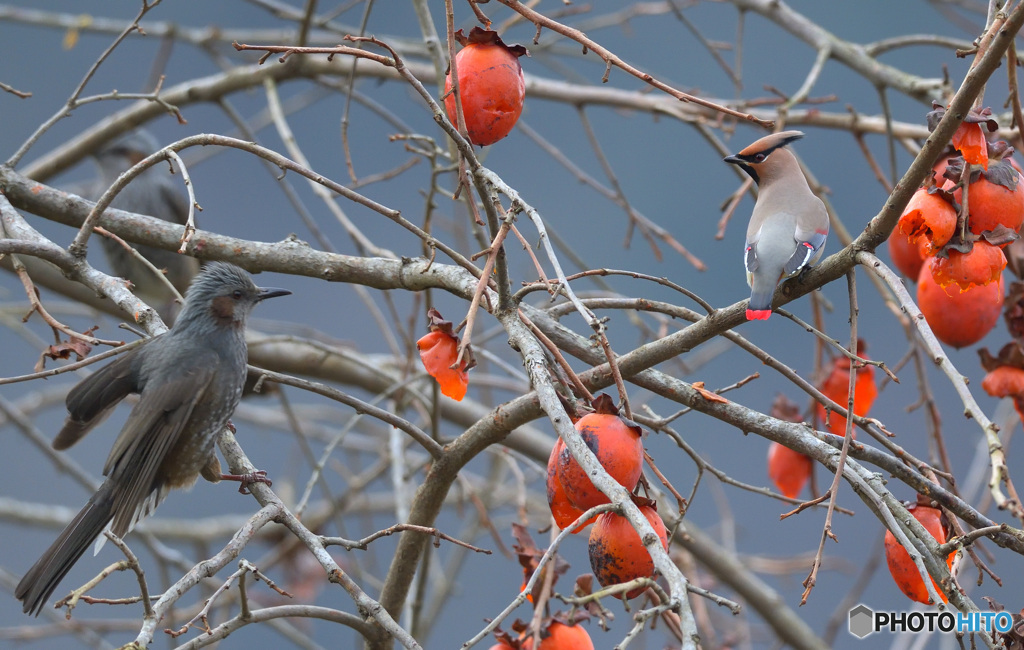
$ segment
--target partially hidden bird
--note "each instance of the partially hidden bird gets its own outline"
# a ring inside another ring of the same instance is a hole
[[[135,178],[116,195],[109,207],[148,216],[182,225],[186,223],[189,210],[188,202],[183,194],[183,183],[170,174],[166,164],[157,164],[147,169]],[[155,137],[146,129],[136,129],[125,134],[103,146],[94,155],[99,176],[77,188],[82,197],[96,202],[120,176],[144,158],[157,151],[160,147]],[[132,282],[136,295],[159,311],[164,320],[172,320],[176,310],[173,306],[174,295],[158,277],[119,242],[103,236],[101,242],[113,273]],[[134,245],[135,249],[158,269],[164,271],[168,280],[179,292],[184,293],[201,266],[199,261],[187,255],[142,245]]]
[[[758,185],[758,194],[747,230],[744,257],[747,280],[752,292],[746,312],[747,320],[765,320],[770,317],[773,297],[776,288],[783,279],[797,275],[816,263],[822,255],[829,230],[828,213],[822,201],[813,194],[795,156],[786,146],[803,137],[800,131],[783,131],[766,136],[754,142],[738,153],[724,158],[725,162],[738,165]]]
[[[129,393],[139,396],[110,452],[103,470],[104,483],[18,583],[15,592],[26,613],[37,615],[55,588],[95,539],[99,551],[105,528],[122,538],[163,501],[171,489],[191,487],[200,475],[212,482],[230,478],[240,480],[245,477],[223,474],[213,447],[239,402],[246,376],[247,347],[244,335],[247,317],[260,301],[292,293],[282,289],[258,288],[246,271],[227,263],[215,262],[208,264],[190,285],[181,311],[171,329],[120,356],[73,387],[66,398],[68,415],[52,446],[59,451],[68,448],[103,421]]]

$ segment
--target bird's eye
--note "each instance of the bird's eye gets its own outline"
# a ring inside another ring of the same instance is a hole
[[[763,153],[757,153],[754,158],[755,162],[759,163],[764,161],[766,159],[766,155]]]
[[[232,294],[233,298],[237,300],[242,298],[243,297],[243,293],[241,290],[237,289],[235,290],[234,290]]]

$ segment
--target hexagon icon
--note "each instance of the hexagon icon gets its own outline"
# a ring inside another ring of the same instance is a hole
[[[862,639],[874,631],[873,626],[873,611],[863,604],[859,604],[849,611],[849,630],[852,635]]]

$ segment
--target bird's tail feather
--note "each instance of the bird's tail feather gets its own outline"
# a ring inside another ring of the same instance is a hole
[[[97,536],[101,534],[113,517],[113,486],[109,481],[104,483],[47,550],[28,571],[16,587],[15,596],[23,602],[23,611],[31,615],[38,615],[48,598]]]
[[[771,306],[775,288],[773,285],[767,287],[761,286],[755,281],[749,302],[746,314],[748,320],[765,320],[771,315]]]

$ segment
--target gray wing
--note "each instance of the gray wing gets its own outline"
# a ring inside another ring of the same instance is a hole
[[[155,506],[155,502],[146,505],[152,493],[164,491],[157,475],[169,452],[179,442],[196,406],[204,398],[214,376],[212,359],[209,363],[198,363],[178,372],[177,376],[143,392],[138,404],[133,409],[111,451],[103,472],[118,486],[115,495],[112,529],[115,534],[122,535],[132,528],[135,522]],[[148,511],[140,514],[140,508]]]
[[[812,263],[816,260],[827,238],[827,232],[812,232],[807,238],[797,238],[797,246],[793,256],[787,262],[784,268],[784,275],[788,276],[796,274]]]
[[[147,347],[147,342],[138,348],[120,356],[73,387],[66,397],[68,415],[63,427],[53,442],[53,447],[59,451],[71,446],[108,417],[116,405],[128,394],[138,392],[137,378],[133,372],[132,366],[139,352]]]

